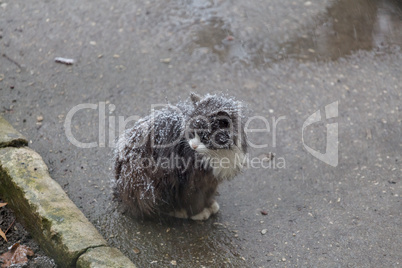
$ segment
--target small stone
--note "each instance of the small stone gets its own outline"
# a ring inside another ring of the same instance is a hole
[[[286,258],[283,257],[282,260],[284,262],[286,262]]]
[[[310,1],[308,1],[303,4],[306,6],[308,6],[312,5],[312,2]]]
[[[96,46],[94,45],[98,44],[94,41],[90,41],[90,45]]]
[[[177,262],[174,260],[173,259],[170,263],[175,266],[177,265]]]
[[[264,210],[261,210],[261,214],[264,215],[268,215],[268,212]]]
[[[139,249],[135,247],[134,249],[133,247],[133,251],[135,254],[139,254],[140,252],[140,250]]]
[[[165,59],[160,59],[160,62],[163,63],[169,64],[171,62],[171,58],[163,58]]]
[[[366,138],[367,140],[371,140],[372,138],[372,134],[370,129],[366,129]]]
[[[54,61],[58,63],[61,63],[67,65],[73,65],[74,63],[74,59],[70,59],[61,57],[57,57],[53,59],[55,60]]]
[[[261,234],[264,235],[266,234],[268,230],[267,229],[263,229],[262,231],[261,229]]]
[[[42,122],[43,120],[43,116],[41,115],[39,116],[37,116],[37,122]]]

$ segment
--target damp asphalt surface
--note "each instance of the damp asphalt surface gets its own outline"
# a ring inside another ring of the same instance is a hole
[[[110,245],[119,248],[140,267],[289,267],[400,267],[402,262],[402,188],[401,169],[402,135],[401,125],[402,51],[402,3],[390,0],[288,1],[189,0],[185,1],[40,1],[0,0],[0,113],[31,141],[29,146],[40,153],[49,167],[51,175],[108,241]],[[175,103],[188,97],[191,91],[201,94],[223,92],[245,102],[257,118],[250,123],[250,128],[271,130],[250,133],[250,142],[261,147],[251,151],[250,157],[258,159],[271,152],[276,158],[268,165],[251,167],[235,179],[220,186],[217,200],[221,206],[220,213],[205,222],[174,220],[142,222],[122,214],[111,194],[113,142],[125,121],[135,120],[149,113],[153,104]],[[57,56],[75,60],[72,66],[53,61]],[[77,142],[86,143],[94,148],[81,148]],[[69,130],[76,141],[72,143],[66,135]],[[64,126],[73,114],[67,133]],[[306,119],[315,114],[315,123]]]

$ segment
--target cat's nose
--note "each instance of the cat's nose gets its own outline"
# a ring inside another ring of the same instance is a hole
[[[198,147],[198,145],[194,143],[192,143],[191,146],[195,151]]]

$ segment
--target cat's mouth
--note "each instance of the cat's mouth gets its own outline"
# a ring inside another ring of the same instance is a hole
[[[202,153],[206,151],[207,149],[207,147],[202,143],[200,138],[196,132],[194,137],[188,141],[190,148],[200,153]]]
[[[206,152],[208,150],[206,146],[201,142],[198,139],[198,142],[195,138],[190,140],[189,141],[189,145],[191,149],[200,153]]]

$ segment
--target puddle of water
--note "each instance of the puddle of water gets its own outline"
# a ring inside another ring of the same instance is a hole
[[[327,59],[336,60],[337,58],[349,55],[356,51],[360,50],[375,51],[380,53],[384,53],[393,50],[398,50],[402,44],[402,2],[387,0],[382,1],[364,0],[349,1],[345,0],[340,0],[328,9],[324,17],[318,20],[317,26],[306,35],[284,44],[282,53],[288,57],[308,60],[323,59]]]
[[[395,0],[341,0],[336,2],[328,8],[326,13],[319,16],[313,28],[306,31],[300,30],[305,35],[299,36],[297,32],[295,37],[290,37],[288,42],[272,46],[267,50],[270,46],[265,44],[260,46],[254,44],[250,41],[236,39],[229,24],[219,17],[213,17],[196,25],[193,29],[193,42],[189,47],[190,53],[197,53],[206,54],[211,52],[218,57],[221,62],[239,61],[256,66],[260,66],[272,62],[276,62],[286,58],[293,58],[303,60],[334,60],[349,55],[358,50],[374,51],[378,53],[384,53],[399,50],[402,45],[402,11],[402,2]]]
[[[241,42],[233,37],[233,33],[228,26],[224,22],[221,18],[213,17],[209,21],[205,21],[201,23],[200,28],[197,32],[193,39],[193,43],[190,49],[193,53],[197,53],[204,54],[210,51],[218,56],[219,60],[223,62],[227,60],[232,58],[236,58],[242,61],[247,62],[251,59],[248,54],[244,48]]]

